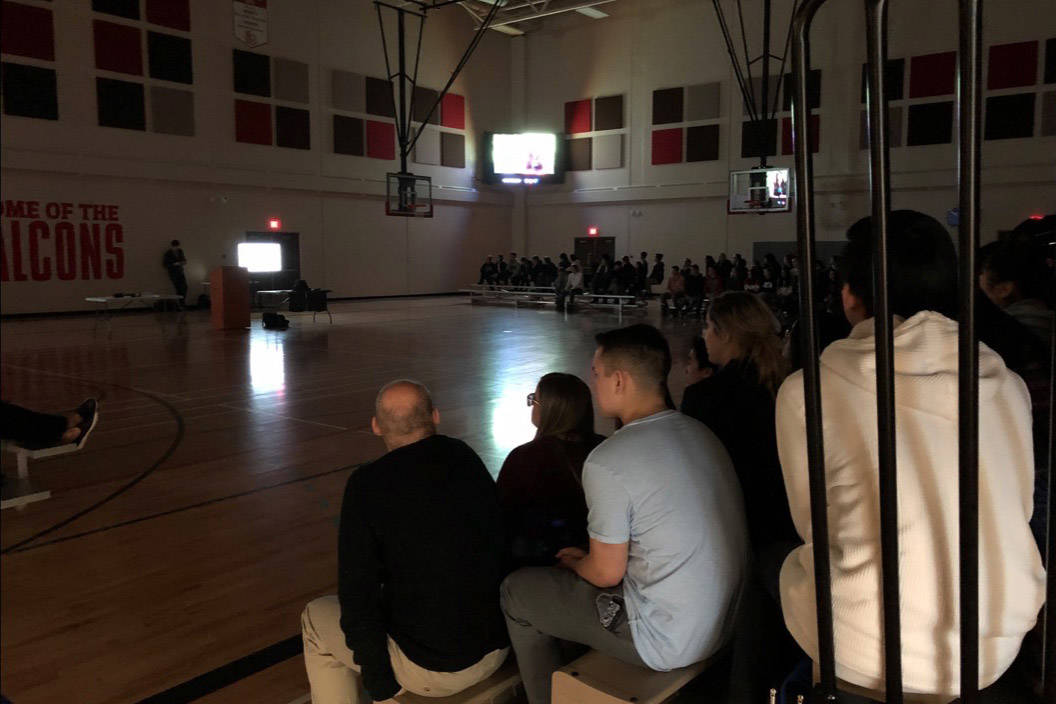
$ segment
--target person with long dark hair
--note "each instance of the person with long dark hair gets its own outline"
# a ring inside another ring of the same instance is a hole
[[[534,392],[527,396],[532,422],[537,428],[535,439],[514,449],[504,463],[497,480],[500,502],[503,510],[508,542],[514,567],[554,565],[557,551],[569,545],[587,545],[587,507],[581,480],[584,460],[604,438],[594,432],[594,413],[590,389],[585,382],[572,374],[550,373],[540,379]]]

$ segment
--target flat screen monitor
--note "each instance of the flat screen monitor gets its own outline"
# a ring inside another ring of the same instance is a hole
[[[253,273],[273,272],[282,271],[282,248],[279,243],[257,242],[244,242],[238,244],[238,265]]]
[[[792,195],[792,184],[790,168],[758,168],[744,171],[734,171],[730,173],[728,209],[730,213],[759,212],[785,212],[791,209]]]
[[[519,185],[536,185],[563,181],[562,155],[557,134],[552,133],[526,132],[522,133],[489,133],[485,135],[485,180],[490,183],[501,183]]]

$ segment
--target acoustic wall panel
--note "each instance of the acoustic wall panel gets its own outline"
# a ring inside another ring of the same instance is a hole
[[[441,133],[441,165],[446,167],[457,168],[465,168],[466,163],[465,154],[465,136],[461,134],[446,132]]]
[[[456,129],[465,129],[465,100],[464,96],[448,92],[443,96],[441,107],[441,120],[443,126]]]
[[[719,160],[720,136],[720,125],[712,125],[692,126],[687,128],[686,141],[686,162],[710,161]]]
[[[146,20],[150,23],[183,31],[190,31],[191,27],[190,17],[189,0],[146,0],[145,5]]]
[[[234,49],[233,54],[233,88],[235,92],[266,97],[271,97],[270,56]]]
[[[309,102],[309,68],[307,63],[287,59],[274,58],[272,63],[273,95],[276,99],[305,104]]]
[[[333,152],[340,154],[359,156],[364,156],[364,122],[361,118],[348,117],[340,115],[333,115]]]
[[[955,90],[955,84],[957,56],[956,52],[945,52],[912,57],[910,64],[910,98],[917,98],[948,95],[953,94]]]
[[[391,84],[386,80],[367,76],[365,80],[365,94],[366,110],[368,114],[385,117],[396,117]]]
[[[101,78],[96,78],[98,121],[99,126],[145,131],[145,118],[144,85],[140,83]]]
[[[651,163],[655,165],[682,163],[682,155],[683,129],[679,128],[652,130],[651,141],[652,152]]]
[[[420,86],[416,86],[413,93],[414,98],[413,115],[413,120],[423,124],[429,115],[429,124],[439,124],[439,119],[440,107],[439,105],[430,117],[429,112],[432,107],[437,99],[439,92],[435,90]]]
[[[306,150],[310,149],[311,144],[310,135],[310,111],[303,109],[281,106],[275,106],[275,142],[276,146],[290,148]]]
[[[782,118],[781,128],[782,130],[782,155],[790,155],[794,153],[792,122],[791,118]],[[811,114],[809,119],[808,140],[813,154],[819,152],[820,138],[820,116]]]
[[[94,11],[104,13],[135,20],[140,19],[139,8],[139,0],[92,0],[92,8]]]
[[[135,75],[143,75],[143,60],[140,39],[140,30],[137,28],[96,19],[93,24],[95,64],[98,69]]]
[[[193,84],[193,73],[191,47],[191,41],[185,38],[151,31],[147,33],[149,74],[153,78],[187,84]]]
[[[889,106],[888,129],[890,147],[901,147],[903,143],[903,107],[899,106]],[[860,113],[860,123],[859,150],[865,150],[869,149],[869,142],[868,119],[867,111],[863,110]]]
[[[809,72],[807,80],[807,89],[808,107],[812,110],[820,107],[821,87],[821,69],[814,69]],[[794,88],[792,74],[790,73],[784,75],[784,82],[782,86],[782,102],[784,111],[791,111],[791,106],[792,96]]]
[[[194,95],[191,91],[169,88],[155,85],[150,87],[150,104],[152,131],[159,133],[186,136],[193,136],[195,132],[194,105]]]
[[[331,99],[333,107],[345,111],[361,113],[365,112],[366,103],[365,98],[365,77],[360,74],[338,70],[332,70],[331,75]]]
[[[1042,95],[1041,125],[1040,136],[1056,136],[1056,92],[1047,92]]]
[[[271,105],[264,103],[236,99],[234,103],[235,109],[235,137],[237,142],[265,145],[272,145],[272,128]]]
[[[1029,41],[1016,43],[991,46],[989,52],[989,58],[987,72],[987,89],[992,90],[1036,85],[1037,79],[1038,51],[1038,41]]]
[[[589,171],[592,166],[592,139],[588,137],[586,138],[566,139],[566,146],[567,161],[566,168],[569,171]]]
[[[908,146],[914,146],[940,144],[949,144],[952,140],[954,105],[952,101],[909,106],[907,136],[906,142]]]
[[[51,10],[17,3],[4,1],[0,7],[2,18],[0,25],[0,49],[3,53],[51,61],[55,58],[54,22]]]
[[[426,127],[418,138],[414,148],[413,161],[420,164],[439,165],[441,161],[440,131],[432,127]]]
[[[684,109],[684,91],[682,87],[653,90],[652,124],[656,125],[683,122]]]
[[[741,158],[759,158],[761,149],[767,156],[776,155],[777,147],[777,120],[749,121],[742,122],[741,149]]]
[[[392,160],[396,159],[395,127],[393,123],[366,120],[366,151],[368,157],[386,160]]]
[[[6,115],[55,120],[58,119],[57,96],[57,82],[56,73],[53,69],[3,62],[0,66],[0,87],[2,85],[3,111]]]
[[[1056,38],[1051,38],[1046,41],[1044,72],[1044,83],[1049,84],[1056,83]]]
[[[624,125],[624,104],[622,95],[595,98],[594,102],[595,122],[595,130],[600,131],[622,129]]]
[[[1012,95],[994,96],[986,98],[984,136],[985,140],[993,140],[1015,138],[1033,138],[1034,125],[1035,93],[1030,93]]]
[[[623,168],[623,134],[608,134],[594,137],[592,146],[593,156],[593,168],[598,170]]]
[[[565,134],[578,134],[592,131],[592,102],[589,98],[584,100],[570,101],[565,103]]]
[[[885,90],[889,101],[900,100],[904,97],[905,69],[905,59],[899,58],[897,59],[888,59],[885,66]],[[867,64],[862,63],[860,86],[860,102],[865,105],[868,81],[867,76]]]
[[[693,121],[713,119],[719,118],[721,113],[721,82],[693,85],[686,87],[686,97],[685,116],[687,121]]]

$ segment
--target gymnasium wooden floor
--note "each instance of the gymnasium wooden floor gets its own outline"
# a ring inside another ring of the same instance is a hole
[[[446,297],[336,303],[333,324],[294,315],[288,332],[263,331],[257,319],[251,332],[214,332],[205,313],[193,312],[179,330],[150,314],[117,317],[110,337],[88,317],[21,319],[0,322],[0,381],[4,399],[43,410],[72,408],[88,395],[103,398],[101,422],[84,451],[31,464],[31,478],[54,493],[51,500],[2,513],[2,613],[0,690],[16,704],[117,704],[149,700],[183,683],[299,634],[299,615],[307,600],[336,590],[336,533],[343,486],[354,466],[383,454],[383,444],[368,431],[377,387],[394,378],[411,377],[429,384],[442,415],[441,432],[468,441],[495,475],[508,451],[533,437],[524,397],[543,373],[566,370],[588,380],[594,332],[617,326],[616,316],[600,311],[563,317],[553,311],[470,305],[464,299]],[[246,702],[283,704],[306,701],[307,685],[301,657],[293,657],[197,700],[211,704]],[[675,399],[681,398],[686,349],[700,321],[660,321],[654,302],[648,316],[626,316],[624,324],[648,320],[667,332],[676,361],[670,382]],[[610,435],[612,422],[599,418],[598,431]],[[4,472],[13,473],[13,457],[4,455]]]

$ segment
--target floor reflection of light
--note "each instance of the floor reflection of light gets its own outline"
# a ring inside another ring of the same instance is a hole
[[[530,411],[525,402],[526,394],[534,388],[532,383],[503,385],[500,397],[492,408],[491,421],[491,435],[495,448],[504,454],[516,447],[534,439],[535,429],[530,420]]]
[[[251,335],[250,340],[250,383],[254,393],[262,393],[285,390],[284,348],[281,341],[262,335]]]

